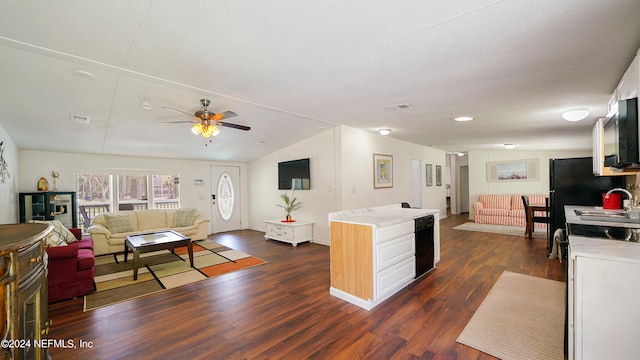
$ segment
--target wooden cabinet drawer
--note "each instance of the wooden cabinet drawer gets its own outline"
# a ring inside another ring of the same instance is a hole
[[[44,243],[40,241],[32,245],[23,249],[19,250],[18,255],[18,281],[29,276],[31,272],[38,268],[43,266],[44,258]]]
[[[409,257],[413,257],[415,254],[415,246],[414,233],[402,237],[385,242],[376,245],[376,270],[379,271],[383,270]]]
[[[412,256],[376,274],[376,279],[377,283],[376,290],[376,298],[379,299],[389,294],[394,293],[415,279],[415,257]]]
[[[271,224],[267,224],[267,233],[268,235],[286,239],[288,240],[292,240],[294,236],[293,235],[294,229],[289,227],[275,225]]]

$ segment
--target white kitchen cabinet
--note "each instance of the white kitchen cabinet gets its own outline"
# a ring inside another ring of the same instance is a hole
[[[329,213],[330,229],[330,253],[331,281],[330,294],[365,309],[370,310],[416,280],[416,264],[415,219],[430,215],[434,217],[433,231],[434,265],[440,261],[439,226],[439,210],[402,208],[400,204],[382,206]]]
[[[308,221],[283,222],[280,220],[267,220],[265,223],[265,239],[270,239],[290,243],[294,248],[299,243],[313,240],[313,223]]]
[[[617,94],[618,100],[624,100],[633,98],[638,97],[638,92],[640,77],[639,65],[638,61],[638,57],[636,56],[625,72],[622,78],[617,87]]]
[[[595,239],[571,236],[569,248],[568,301],[569,359],[640,359],[640,347],[638,343],[640,316],[640,244],[619,241]]]
[[[331,222],[331,294],[369,310],[415,280],[416,271],[415,266],[415,250],[414,221],[407,221],[402,223],[380,228],[375,228],[369,225],[362,225],[337,222]]]

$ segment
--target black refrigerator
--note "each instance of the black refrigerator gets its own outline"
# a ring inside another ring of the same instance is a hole
[[[565,222],[564,205],[602,206],[602,194],[613,188],[619,187],[626,188],[626,180],[625,176],[597,176],[593,175],[592,157],[584,157],[582,158],[550,159],[550,168],[549,172],[550,178],[550,208],[551,234],[548,245],[551,250],[553,234],[559,228],[565,228]]]

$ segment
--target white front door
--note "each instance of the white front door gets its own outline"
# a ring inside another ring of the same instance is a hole
[[[241,229],[240,198],[240,172],[239,167],[231,166],[219,166],[215,165],[211,167],[211,186],[212,218],[210,224],[211,228],[209,233],[217,233]]]

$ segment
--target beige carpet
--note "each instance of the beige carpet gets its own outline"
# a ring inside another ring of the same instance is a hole
[[[495,233],[520,236],[524,237],[525,227],[510,226],[487,224],[481,224],[473,222],[468,222],[455,227],[453,228],[456,230],[461,230]],[[542,229],[535,229],[533,233],[533,237],[546,238],[547,236],[546,230]]]
[[[565,307],[565,283],[557,281],[529,276],[505,271],[498,280],[462,332],[456,341],[501,359],[526,360],[563,359]]]

